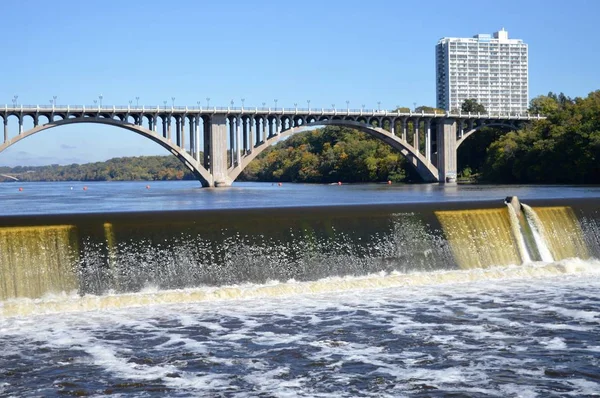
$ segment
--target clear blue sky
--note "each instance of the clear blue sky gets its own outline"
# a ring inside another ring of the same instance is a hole
[[[105,0],[99,1],[45,0],[3,1],[0,26],[2,59],[0,63],[0,104],[9,103],[15,94],[21,104],[47,104],[55,94],[59,104],[91,104],[102,93],[104,105],[125,105],[139,95],[141,104],[156,105],[175,97],[175,105],[194,105],[210,96],[212,105],[225,106],[233,99],[238,107],[244,97],[246,106],[271,104],[278,98],[278,106],[306,106],[306,100],[311,99],[311,107],[344,106],[347,99],[353,107],[368,106],[392,109],[396,106],[435,105],[435,44],[442,37],[469,37],[478,33],[491,33],[504,27],[512,38],[520,38],[529,44],[530,98],[553,91],[573,96],[584,96],[600,87],[600,44],[596,30],[600,13],[600,0],[551,1],[543,0],[468,1],[464,0],[397,1],[221,1],[184,0],[168,1]],[[23,140],[0,154],[0,165],[67,163],[105,160],[112,157],[167,153],[156,144],[125,130],[107,126],[76,125],[51,129]]]

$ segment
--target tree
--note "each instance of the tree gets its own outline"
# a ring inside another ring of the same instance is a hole
[[[415,107],[415,112],[418,113],[424,112],[427,113],[434,113],[445,114],[446,112],[445,110],[438,108],[427,106],[426,106],[423,105],[416,108]]]
[[[489,147],[483,177],[490,182],[519,183],[573,183],[596,184],[600,183],[600,120],[600,90],[589,94],[587,98],[570,99],[563,94],[558,96],[551,93],[533,104],[543,104],[545,110],[551,110],[547,119],[535,122],[518,131],[503,136]]]
[[[546,96],[542,95],[531,99],[530,104],[529,113],[534,114],[549,115],[559,110],[559,104],[557,100],[551,96]]]
[[[479,113],[484,114],[486,113],[486,109],[483,105],[478,103],[475,99],[467,99],[462,103],[461,107],[461,111],[466,113],[470,112],[471,113]]]
[[[349,128],[339,127],[328,127],[296,134],[262,152],[240,176],[240,180],[282,181],[328,183],[340,181],[351,182],[402,181],[406,178],[406,162],[402,155],[395,151],[387,144],[364,133]]]

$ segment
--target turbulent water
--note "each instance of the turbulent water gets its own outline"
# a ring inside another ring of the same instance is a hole
[[[315,207],[229,208],[206,210],[71,214],[0,216],[0,396],[224,396],[228,397],[483,396],[516,397],[597,396],[600,386],[600,260],[600,216],[597,198],[560,198],[530,201],[523,214],[511,213],[502,200],[419,203],[358,204]],[[161,196],[184,201],[190,194],[174,191]],[[374,203],[380,202],[378,186],[371,191]]]
[[[185,396],[446,396],[453,393],[463,396],[592,396],[598,392],[600,351],[598,337],[600,332],[599,263],[574,260],[545,265],[541,264],[482,272],[457,271],[452,275],[431,275],[393,280],[394,276],[372,276],[369,284],[353,279],[332,281],[340,291],[310,294],[310,286],[296,290],[283,285],[281,295],[266,291],[232,299],[217,295],[209,300],[175,305],[160,305],[161,295],[145,301],[139,293],[134,308],[45,316],[6,319],[0,328],[2,337],[0,393],[19,396],[127,394]]]

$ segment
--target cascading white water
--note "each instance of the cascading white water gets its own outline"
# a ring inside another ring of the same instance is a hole
[[[520,224],[517,213],[512,203],[507,201],[506,203],[508,210],[510,220],[511,228],[515,237],[519,253],[523,264],[531,263],[531,258],[526,246],[525,241]]]
[[[546,242],[546,236],[545,229],[542,222],[535,212],[530,206],[521,203],[521,205],[528,223],[531,228],[533,236],[537,246],[538,251],[540,254],[542,261],[546,262],[550,262],[554,261],[553,255],[551,253]]]

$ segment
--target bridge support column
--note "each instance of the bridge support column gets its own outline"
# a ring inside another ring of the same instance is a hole
[[[402,120],[402,138],[405,142],[407,139],[407,128],[408,120],[405,116]]]
[[[419,132],[420,124],[420,119],[416,117],[413,121],[414,132],[413,137],[413,145],[417,153],[420,153]]]
[[[213,115],[210,126],[210,171],[213,178],[213,182],[212,186],[218,187],[225,186],[230,186],[232,182],[229,178],[227,174],[227,120],[226,116],[217,115]],[[230,127],[234,124],[231,122]]]
[[[4,119],[4,142],[7,142],[8,140],[8,123],[7,116],[5,116]]]
[[[23,132],[23,117],[21,116],[18,121],[19,127],[19,134],[22,134]]]
[[[266,138],[270,138],[274,136],[275,135],[273,125],[273,121],[269,120],[267,116],[268,131],[269,129],[268,137]]]
[[[426,119],[425,122],[425,157],[429,163],[430,161],[431,163],[431,119]]]
[[[171,142],[171,118],[169,114],[167,122],[167,137],[166,137],[169,142]]]
[[[180,119],[176,117],[175,121],[176,123],[176,132],[175,130],[176,138],[176,145],[180,147],[181,147],[181,138],[182,134],[181,127],[181,121]]]
[[[200,118],[198,115],[195,120],[195,135],[194,144],[195,142],[194,149],[194,157],[196,161],[200,162]]]
[[[396,135],[395,132],[395,128],[396,120],[394,119],[393,118],[390,122],[390,130],[392,135]]]
[[[269,118],[266,117],[262,118],[262,133],[260,136],[260,141],[259,143],[265,142],[267,139],[268,130],[267,129],[268,119]]]
[[[229,117],[229,167],[233,167],[234,166],[235,154],[235,124],[234,122],[235,118],[233,117]]]
[[[180,136],[181,136],[180,141],[180,146],[185,152],[185,122],[186,118],[185,115],[181,117],[181,121]]]
[[[194,126],[195,118],[191,117],[189,119],[189,152],[192,157],[197,160],[195,157],[195,148],[194,148],[196,144],[195,139],[195,131]]]
[[[242,166],[241,165],[241,147],[242,139],[241,135],[242,131],[241,126],[242,120],[241,116],[238,115],[236,119],[236,140],[235,138],[236,144],[235,146],[236,150],[236,158],[235,165],[238,167]]]
[[[248,149],[248,153],[252,153],[255,143],[254,145],[255,140],[254,135],[254,122],[257,120],[254,118],[250,118],[248,119],[249,129],[249,139],[248,137],[249,142]]]
[[[457,126],[455,121],[451,119],[442,119],[438,122],[437,135],[437,145],[438,159],[437,166],[439,173],[438,178],[441,183],[456,183],[457,166],[456,153],[457,155],[456,138],[456,132]]]
[[[249,152],[248,137],[249,139],[248,130],[248,124],[251,124],[251,121],[247,118],[242,118],[242,126],[243,146],[243,154],[245,155]]]
[[[281,134],[282,128],[282,122],[280,117],[276,117],[276,134],[279,135]]]
[[[204,168],[211,170],[212,166],[211,165],[211,161],[210,157],[212,152],[211,140],[212,134],[212,118],[206,118],[203,125],[204,127],[203,136],[204,148]]]

